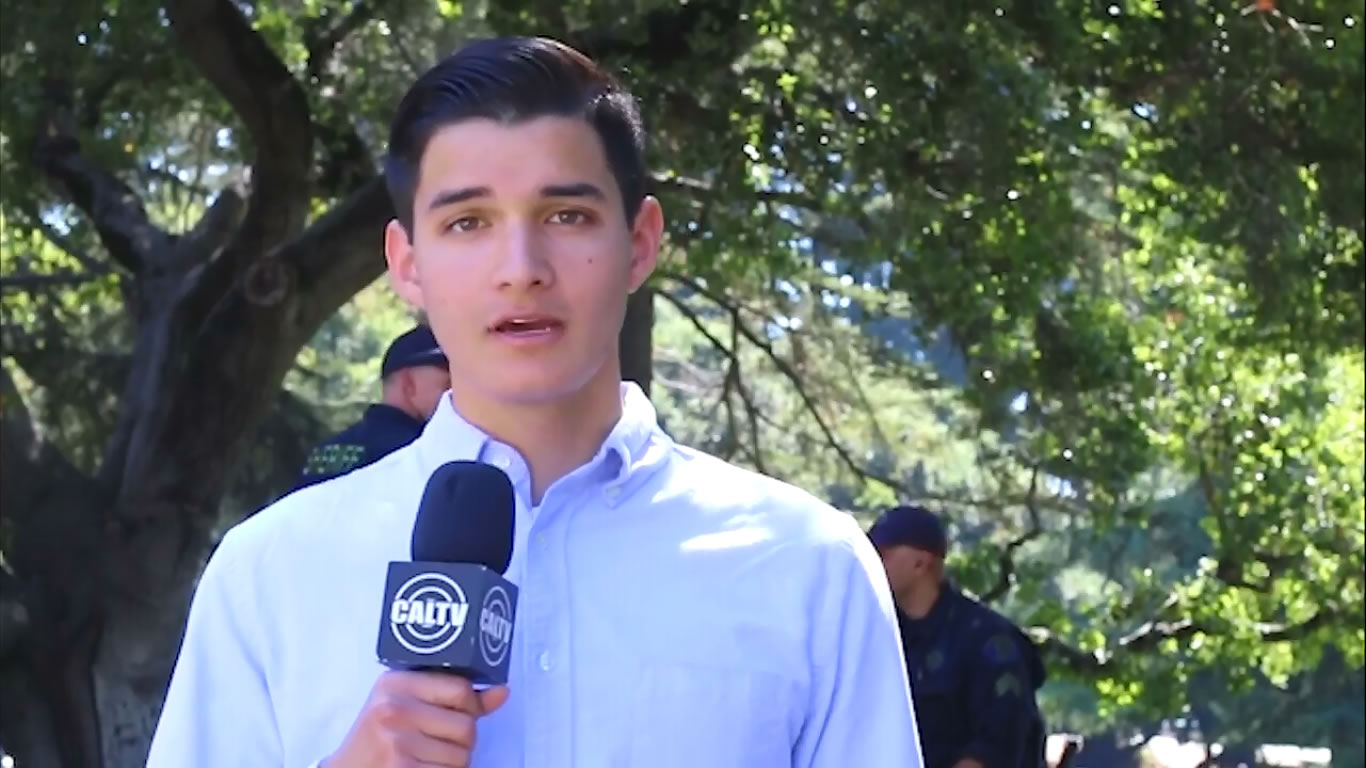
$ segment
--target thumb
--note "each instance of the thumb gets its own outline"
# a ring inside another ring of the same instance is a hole
[[[509,690],[507,686],[502,685],[483,690],[478,693],[484,715],[490,714],[500,708],[506,701],[509,695]]]

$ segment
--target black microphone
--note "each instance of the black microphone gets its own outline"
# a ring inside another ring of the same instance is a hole
[[[503,576],[512,556],[515,508],[512,483],[504,472],[487,464],[454,460],[439,467],[429,478],[419,506],[411,542],[412,561],[397,561],[389,563],[377,648],[379,661],[392,669],[439,670],[457,674],[479,684],[506,684],[518,589]]]

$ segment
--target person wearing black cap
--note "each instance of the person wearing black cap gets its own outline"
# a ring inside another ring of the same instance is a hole
[[[369,464],[410,443],[419,435],[450,384],[448,361],[428,325],[418,325],[395,339],[386,351],[381,366],[382,402],[370,405],[360,421],[316,447],[311,452],[291,492],[332,478]]]
[[[898,609],[909,682],[917,715],[925,768],[1038,768],[1044,765],[1044,730],[1033,692],[1044,683],[1045,671],[1034,644],[1005,617],[960,592],[945,577],[944,563],[949,542],[941,517],[920,506],[899,506],[886,511],[868,531],[868,536],[881,556]]]

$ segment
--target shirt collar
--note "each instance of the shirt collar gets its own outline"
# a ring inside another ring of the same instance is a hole
[[[622,485],[629,479],[632,469],[638,466],[652,440],[658,433],[656,410],[635,382],[621,382],[622,415],[595,455],[580,472],[589,472],[594,481],[610,486]],[[451,402],[448,391],[415,444],[422,473],[429,476],[440,465],[456,460],[481,461],[486,458],[491,447],[502,445],[460,415]]]
[[[621,383],[622,416],[608,435],[592,463],[604,462],[605,476],[612,485],[624,483],[633,468],[637,466],[652,438],[658,431],[656,410],[637,384],[629,381]]]

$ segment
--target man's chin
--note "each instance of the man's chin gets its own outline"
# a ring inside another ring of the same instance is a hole
[[[532,389],[528,390],[520,390],[504,393],[495,399],[509,406],[534,407],[547,406],[563,403],[572,400],[576,392],[567,392],[556,389],[549,390]]]
[[[501,365],[491,359],[489,367],[473,372],[465,379],[484,401],[516,407],[542,407],[563,404],[572,404],[581,401],[599,386],[609,387],[615,395],[620,379],[607,359],[597,365],[582,361],[577,365],[526,364],[529,361],[508,361]]]
[[[499,386],[490,389],[490,399],[512,406],[532,407],[545,406],[574,401],[579,398],[585,388],[586,382],[577,382],[566,378],[553,381],[536,381],[506,382]]]

